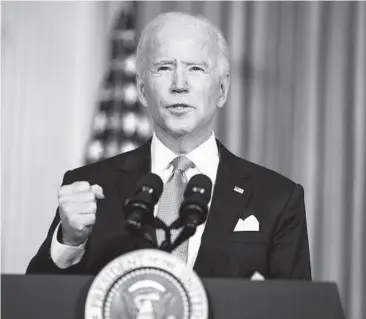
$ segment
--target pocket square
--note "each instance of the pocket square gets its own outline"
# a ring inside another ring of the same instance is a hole
[[[240,218],[237,223],[234,229],[234,232],[247,231],[259,231],[259,222],[255,216],[253,215],[251,215],[244,220]]]
[[[257,271],[256,271],[251,278],[252,281],[261,281],[265,280],[265,277],[262,275]]]

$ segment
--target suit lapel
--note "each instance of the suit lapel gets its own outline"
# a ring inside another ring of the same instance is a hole
[[[208,217],[194,268],[197,273],[201,276],[221,276],[226,277],[230,276],[230,271],[227,245],[237,222],[240,217],[245,217],[245,208],[249,202],[251,196],[250,177],[249,171],[243,165],[243,161],[239,159],[225,148],[218,142],[220,155],[220,159],[212,201]],[[234,190],[236,186],[238,191]],[[239,189],[243,190],[242,194]]]
[[[146,144],[134,151],[130,153],[130,155],[125,157],[117,166],[117,187],[121,201],[122,205],[124,206],[126,200],[130,198],[134,195],[135,186],[140,179],[145,175],[151,172],[151,138]],[[150,235],[153,242],[156,243],[156,236],[155,231],[152,227],[148,226],[147,229],[148,234]]]

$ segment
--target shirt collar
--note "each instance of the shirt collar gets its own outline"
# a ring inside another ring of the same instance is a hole
[[[171,161],[176,157],[175,153],[165,146],[157,137],[155,133],[154,133],[152,138],[151,147],[151,164],[152,172],[158,174],[162,173],[164,170],[168,169],[169,166]]]
[[[215,135],[213,131],[211,135],[207,140],[185,156],[191,160],[199,171],[201,173],[210,176],[213,174],[211,167],[213,165],[208,165],[208,161],[214,161],[218,160],[219,155]],[[170,163],[177,155],[163,144],[157,137],[154,132],[152,139],[151,148],[152,168],[152,172],[158,174],[169,168]]]

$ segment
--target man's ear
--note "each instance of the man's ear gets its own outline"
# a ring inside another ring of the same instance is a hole
[[[137,91],[138,97],[141,103],[144,107],[147,107],[147,101],[145,97],[145,90],[143,78],[138,75],[136,75],[136,79]]]
[[[218,107],[221,108],[223,107],[227,99],[230,83],[230,74],[225,74],[227,75],[222,76],[220,80],[220,99],[219,97]]]

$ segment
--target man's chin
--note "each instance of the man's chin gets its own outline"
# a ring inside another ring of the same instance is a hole
[[[191,131],[186,129],[175,129],[173,130],[169,130],[168,134],[174,138],[180,139],[186,137],[188,137],[191,133]]]
[[[173,138],[179,139],[190,136],[194,131],[194,129],[186,126],[166,126],[164,130],[166,134],[172,137]]]
[[[165,127],[166,129],[165,131],[170,135],[177,138],[189,135],[194,132],[195,127],[191,123],[187,123],[187,121],[183,122],[184,121],[169,121]]]

